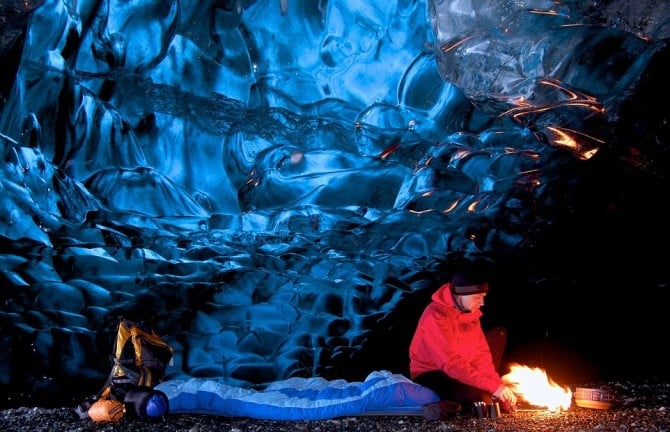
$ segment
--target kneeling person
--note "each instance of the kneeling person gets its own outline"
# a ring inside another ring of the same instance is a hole
[[[446,417],[456,412],[461,405],[470,405],[481,400],[486,403],[499,402],[502,411],[509,413],[515,409],[517,398],[511,389],[504,385],[498,372],[507,338],[506,330],[499,327],[490,330],[485,334],[481,326],[482,307],[488,290],[488,282],[477,275],[464,271],[455,274],[451,281],[444,284],[431,296],[431,302],[425,309],[420,318],[409,348],[410,376],[415,382],[431,389],[444,401],[427,407],[426,417],[434,419]]]

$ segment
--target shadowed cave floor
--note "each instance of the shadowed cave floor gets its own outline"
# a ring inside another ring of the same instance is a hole
[[[196,432],[219,431],[241,432],[264,431],[358,431],[362,432],[385,431],[418,431],[431,432],[444,431],[461,432],[586,431],[612,432],[633,431],[670,431],[670,414],[668,410],[670,387],[670,379],[639,379],[635,381],[620,380],[588,384],[613,390],[616,395],[616,402],[610,409],[602,410],[583,408],[573,405],[566,411],[555,413],[521,406],[515,414],[505,415],[495,419],[479,419],[471,415],[461,414],[447,421],[428,421],[418,416],[371,416],[347,417],[316,421],[274,421],[204,415],[170,415],[157,422],[147,422],[126,416],[117,423],[95,423],[89,420],[80,420],[70,407],[54,408],[22,407],[0,411],[0,430],[9,431],[29,430],[34,431],[48,430],[71,431],[183,431]]]

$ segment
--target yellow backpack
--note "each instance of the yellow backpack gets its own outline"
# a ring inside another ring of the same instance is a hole
[[[118,421],[128,411],[142,418],[149,419],[163,416],[168,413],[168,400],[165,394],[152,388],[164,377],[166,368],[172,361],[174,350],[154,330],[143,324],[120,318],[112,353],[112,369],[105,384],[99,392],[78,405],[75,410],[81,419],[90,418],[95,421]],[[115,401],[124,405],[123,413],[119,414],[119,404],[108,402]]]

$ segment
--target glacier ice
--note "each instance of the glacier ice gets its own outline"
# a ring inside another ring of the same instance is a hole
[[[46,0],[32,6],[15,78],[1,108],[0,232],[3,293],[0,385],[15,397],[43,398],[67,391],[73,380],[94,391],[105,378],[107,351],[117,316],[151,321],[176,349],[171,375],[219,377],[238,386],[254,386],[293,376],[360,379],[376,368],[405,372],[405,350],[415,317],[427,295],[461,259],[482,259],[532,268],[546,256],[537,253],[558,226],[580,217],[582,186],[592,167],[624,152],[618,139],[623,116],[655,63],[667,56],[668,10],[662,5],[643,33],[599,16],[578,2],[457,0],[215,1],[140,0],[131,2]],[[624,168],[654,171],[663,160],[641,141]],[[534,319],[533,332],[550,328],[548,316]],[[640,150],[654,161],[642,167]],[[500,272],[500,285],[511,277]]]

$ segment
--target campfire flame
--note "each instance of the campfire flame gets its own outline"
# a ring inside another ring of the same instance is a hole
[[[523,400],[531,405],[539,407],[545,407],[551,411],[566,410],[570,407],[572,398],[572,391],[567,387],[561,386],[548,377],[545,371],[539,368],[533,368],[518,364],[512,364],[510,368],[510,372],[502,377],[504,383],[512,389],[519,399]]]

